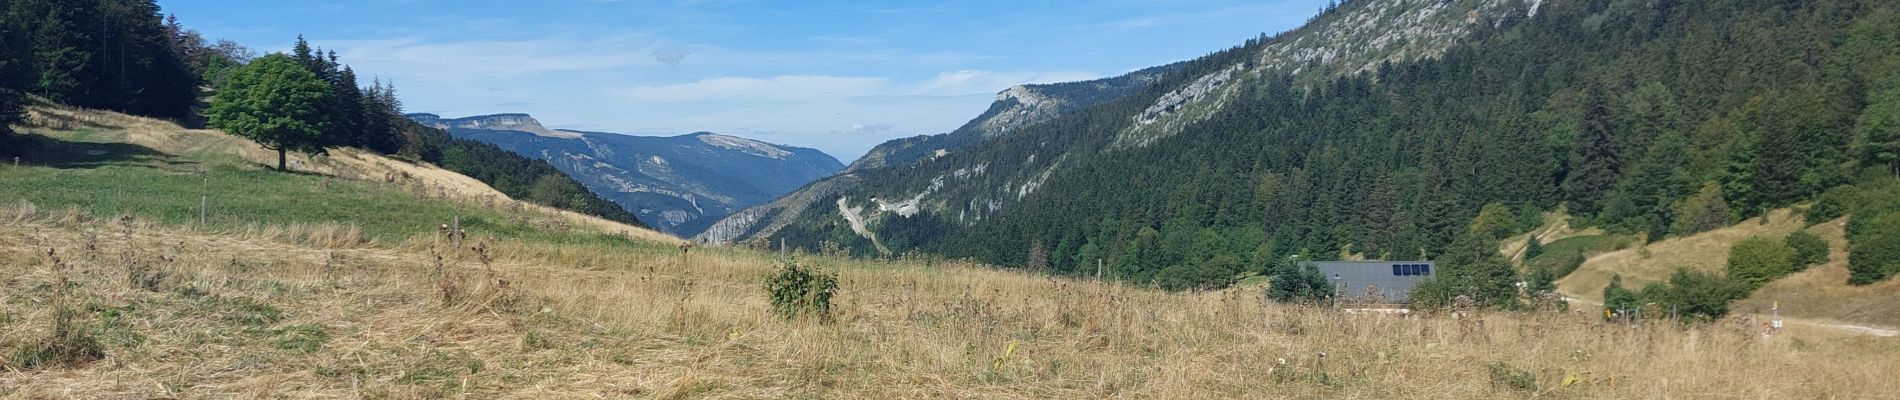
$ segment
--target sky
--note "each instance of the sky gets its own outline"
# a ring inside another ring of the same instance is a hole
[[[315,46],[333,51],[368,84],[371,76],[394,83],[409,112],[435,113],[449,118],[496,113],[529,113],[551,128],[663,136],[709,131],[822,150],[847,164],[886,139],[949,132],[984,111],[998,92],[1016,84],[1064,82],[1108,77],[1155,65],[1190,59],[1239,44],[1249,37],[1293,29],[1323,7],[1324,0],[1184,0],[863,2],[707,0],[543,0],[539,1],[439,0],[257,1],[159,0],[162,10],[211,39],[231,39],[264,53],[288,50],[301,33]]]

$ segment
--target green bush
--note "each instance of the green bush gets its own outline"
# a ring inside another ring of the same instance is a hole
[[[788,319],[802,316],[815,318],[822,321],[829,321],[831,317],[831,297],[838,289],[837,279],[835,273],[825,273],[802,267],[794,260],[787,262],[780,268],[765,278],[764,285],[775,312]]]
[[[1316,302],[1330,299],[1334,293],[1334,287],[1314,265],[1308,264],[1301,266],[1288,265],[1278,268],[1269,285],[1268,298],[1282,302]]]
[[[1640,302],[1645,304],[1652,303],[1656,304],[1665,312],[1674,314],[1687,320],[1698,321],[1709,321],[1723,317],[1728,313],[1730,301],[1746,297],[1751,290],[1732,279],[1710,274],[1691,272],[1685,269],[1679,269],[1669,281],[1667,285],[1656,283],[1646,286],[1638,296]]]
[[[1729,277],[1743,284],[1751,290],[1759,287],[1773,280],[1791,273],[1795,270],[1796,252],[1785,242],[1758,236],[1745,239],[1737,243],[1731,248],[1727,264]]]
[[[1839,218],[1846,215],[1857,207],[1859,190],[1852,185],[1836,187],[1827,191],[1817,198],[1813,205],[1809,208],[1803,217],[1808,224],[1817,224]]]
[[[1732,223],[1734,219],[1733,212],[1723,195],[1720,185],[1712,182],[1705,185],[1697,194],[1679,201],[1675,207],[1676,220],[1672,224],[1671,232],[1679,236],[1686,236],[1723,227]]]
[[[1868,218],[1859,232],[1850,235],[1849,270],[1849,284],[1864,285],[1882,281],[1900,272],[1900,213],[1887,213],[1873,218]],[[1854,220],[1863,220],[1863,216],[1855,215]]]
[[[1528,371],[1513,367],[1507,364],[1500,362],[1489,365],[1490,376],[1493,383],[1505,387],[1527,392],[1535,392],[1537,388],[1535,375]]]
[[[1803,270],[1810,266],[1823,264],[1829,261],[1830,248],[1827,242],[1814,234],[1804,231],[1796,231],[1785,238],[1786,244],[1794,250],[1795,270]]]
[[[1514,267],[1498,253],[1495,241],[1478,235],[1468,235],[1455,241],[1451,247],[1438,261],[1437,271],[1433,277],[1416,285],[1409,296],[1414,306],[1423,309],[1442,308],[1448,306],[1458,306],[1454,300],[1459,296],[1466,296],[1480,308],[1516,309],[1521,306],[1517,284],[1521,281]]]
[[[1520,230],[1517,224],[1518,218],[1510,208],[1500,203],[1491,203],[1482,207],[1480,213],[1471,223],[1468,228],[1469,234],[1496,240],[1509,236]]]
[[[1623,286],[1621,276],[1617,274],[1612,276],[1603,293],[1605,313],[1606,318],[1614,317],[1624,313],[1632,312],[1641,306],[1641,301],[1636,293]]]

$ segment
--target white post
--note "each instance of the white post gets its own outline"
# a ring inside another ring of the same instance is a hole
[[[206,228],[208,201],[208,195],[201,195],[200,216],[200,223],[199,227],[201,230]]]
[[[1772,329],[1777,332],[1782,328],[1783,324],[1781,317],[1779,315],[1779,308],[1778,301],[1775,301],[1771,309],[1772,317]]]

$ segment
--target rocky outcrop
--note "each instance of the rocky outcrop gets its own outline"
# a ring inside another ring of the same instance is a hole
[[[528,132],[539,136],[572,139],[577,139],[582,136],[578,133],[566,131],[559,131],[548,129],[530,115],[517,113],[485,115],[451,119],[444,119],[435,114],[419,113],[408,116],[419,123],[439,129],[471,129]]]

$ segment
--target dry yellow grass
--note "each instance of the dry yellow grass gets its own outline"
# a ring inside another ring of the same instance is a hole
[[[0,371],[0,394],[9,397],[462,397],[483,398],[620,397],[683,398],[1234,398],[1345,397],[1354,398],[1633,397],[1890,398],[1897,340],[1797,329],[1764,342],[1748,328],[1724,324],[1690,327],[1603,325],[1584,313],[1527,314],[1481,313],[1471,318],[1346,315],[1323,309],[1263,303],[1257,291],[1174,293],[1020,274],[961,264],[803,259],[841,272],[835,324],[784,320],[769,313],[758,279],[773,267],[774,255],[710,248],[685,257],[606,247],[485,241],[482,253],[422,240],[380,247],[333,240],[295,239],[325,235],[250,233],[210,235],[16,205],[0,214],[0,284],[0,347],[44,336],[51,274],[42,251],[51,248],[70,261],[85,324],[105,343],[107,358],[77,367]],[[144,260],[169,278],[149,290],[124,283],[126,260]],[[1493,379],[1490,364],[1532,373],[1535,386],[1522,390]],[[442,302],[437,293],[448,280],[460,287],[456,301]],[[298,332],[321,331],[328,339],[304,348]],[[446,274],[438,274],[433,253],[443,255]]]
[[[1870,324],[1887,327],[1900,326],[1900,280],[1889,280],[1866,286],[1846,285],[1849,273],[1847,267],[1848,256],[1844,228],[1845,218],[1820,224],[1805,229],[1829,242],[1831,252],[1829,261],[1770,283],[1760,288],[1748,298],[1732,304],[1733,310],[1764,315],[1779,302],[1783,314],[1812,319],[1819,323],[1839,323]]]
[[[1664,281],[1679,268],[1725,275],[1728,252],[1733,243],[1752,236],[1783,237],[1797,230],[1805,230],[1827,241],[1831,249],[1830,261],[1775,281],[1757,290],[1749,297],[1731,304],[1733,313],[1765,316],[1777,301],[1782,306],[1781,314],[1807,325],[1859,325],[1888,330],[1900,325],[1900,280],[1859,287],[1847,284],[1847,242],[1844,236],[1844,219],[1808,226],[1800,216],[1786,209],[1769,212],[1767,224],[1757,217],[1732,226],[1684,238],[1674,238],[1592,257],[1575,272],[1558,282],[1558,291],[1588,304],[1600,302],[1602,290],[1612,274],[1621,274],[1627,287],[1638,288],[1650,282]],[[1850,332],[1859,328],[1846,327]]]
[[[1801,217],[1786,209],[1771,211],[1767,216],[1746,220],[1731,226],[1687,237],[1678,237],[1593,256],[1574,272],[1557,282],[1559,292],[1571,297],[1599,301],[1612,275],[1620,274],[1626,287],[1639,288],[1650,282],[1665,281],[1679,269],[1721,274],[1725,274],[1728,251],[1734,242],[1753,236],[1781,237],[1806,226]]]

